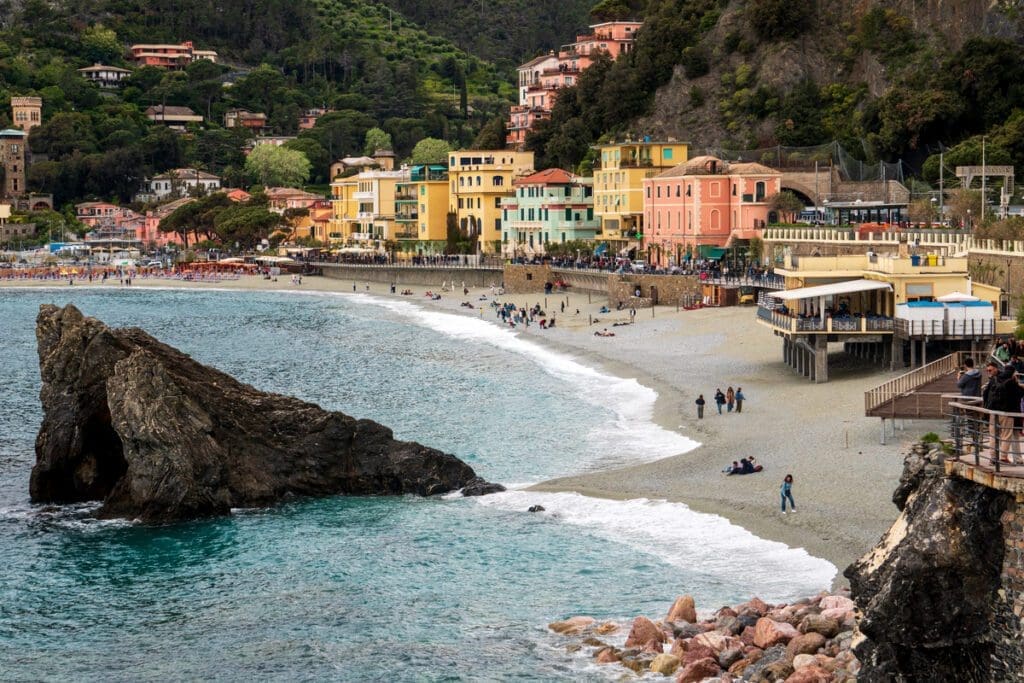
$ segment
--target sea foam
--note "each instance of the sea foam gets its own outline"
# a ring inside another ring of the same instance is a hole
[[[665,579],[674,582],[675,593],[692,593],[700,605],[710,609],[748,599],[756,595],[769,602],[783,602],[810,595],[828,587],[837,573],[837,568],[826,560],[814,557],[801,548],[792,548],[782,543],[763,539],[717,515],[696,512],[684,504],[649,499],[614,500],[588,497],[574,493],[553,493],[516,490],[476,498],[480,505],[526,513],[529,507],[540,504],[546,510],[542,514],[560,523],[581,527],[581,532],[626,545],[680,568],[680,574]],[[749,594],[734,594],[737,586],[749,587]]]

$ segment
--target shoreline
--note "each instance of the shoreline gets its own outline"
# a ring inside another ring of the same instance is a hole
[[[638,310],[635,323],[613,328],[613,323],[630,320],[627,311],[611,312],[590,327],[587,316],[595,315],[605,299],[589,304],[587,294],[548,295],[548,302],[567,300],[566,313],[556,312],[558,323],[554,330],[517,327],[518,334],[615,376],[633,379],[657,392],[651,421],[700,443],[694,450],[654,461],[613,470],[562,477],[533,485],[529,490],[573,493],[619,500],[637,498],[662,499],[722,517],[760,537],[783,543],[829,561],[838,569],[832,588],[847,584],[841,573],[849,564],[872,547],[898,514],[890,498],[902,468],[902,445],[939,426],[928,422],[916,423],[885,446],[878,445],[879,421],[862,417],[863,391],[895,374],[874,369],[867,370],[834,358],[833,381],[818,386],[792,373],[781,361],[780,344],[769,331],[756,323],[751,308],[715,308],[677,312],[672,306]],[[302,286],[245,275],[238,280],[207,282],[138,278],[129,289],[116,283],[79,283],[84,288],[117,290],[142,288],[256,290],[262,291],[352,293],[352,281],[318,277],[304,278]],[[388,284],[358,282],[356,293],[421,303],[426,307],[495,321],[489,288],[470,288],[469,296],[446,291],[440,301],[427,300],[418,286],[413,297],[390,294]],[[716,386],[741,385],[748,398],[742,414],[718,415],[712,399]],[[778,486],[784,474],[793,472],[798,513],[782,516],[778,507]],[[766,471],[756,475],[726,477],[722,467],[746,455],[756,455]],[[68,288],[65,281],[0,281],[0,287]],[[498,296],[522,306],[545,302],[543,293]],[[693,400],[701,392],[708,402],[704,420],[697,420]],[[595,337],[592,331],[606,327],[615,331],[615,338]],[[460,304],[467,300],[474,304],[473,310]]]

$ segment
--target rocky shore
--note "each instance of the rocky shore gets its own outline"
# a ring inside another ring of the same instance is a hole
[[[824,593],[789,604],[769,605],[756,597],[742,604],[720,608],[707,618],[698,618],[694,599],[687,594],[678,598],[664,619],[655,621],[645,616],[635,617],[623,643],[617,646],[626,627],[614,622],[599,622],[592,617],[580,616],[549,624],[551,630],[565,637],[567,650],[577,651],[585,647],[599,665],[623,667],[639,674],[652,673],[674,678],[677,683],[729,683],[740,680],[755,683],[819,683],[856,681],[861,666],[852,650],[856,626],[855,603],[848,595]]]

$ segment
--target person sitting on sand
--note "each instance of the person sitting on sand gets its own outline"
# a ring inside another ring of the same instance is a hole
[[[737,461],[732,461],[734,462],[722,471],[729,475],[740,473],[741,469],[740,465]]]
[[[604,328],[600,331],[596,331],[594,334],[595,336],[608,337],[612,337],[616,335],[606,329],[608,328]]]

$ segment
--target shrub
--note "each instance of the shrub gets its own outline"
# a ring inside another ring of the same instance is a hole
[[[813,3],[809,0],[754,0],[748,7],[748,16],[752,29],[767,41],[775,41],[792,39],[799,36],[810,27],[813,9]]]
[[[941,439],[938,434],[933,432],[929,432],[921,437],[921,443],[940,443]]]

